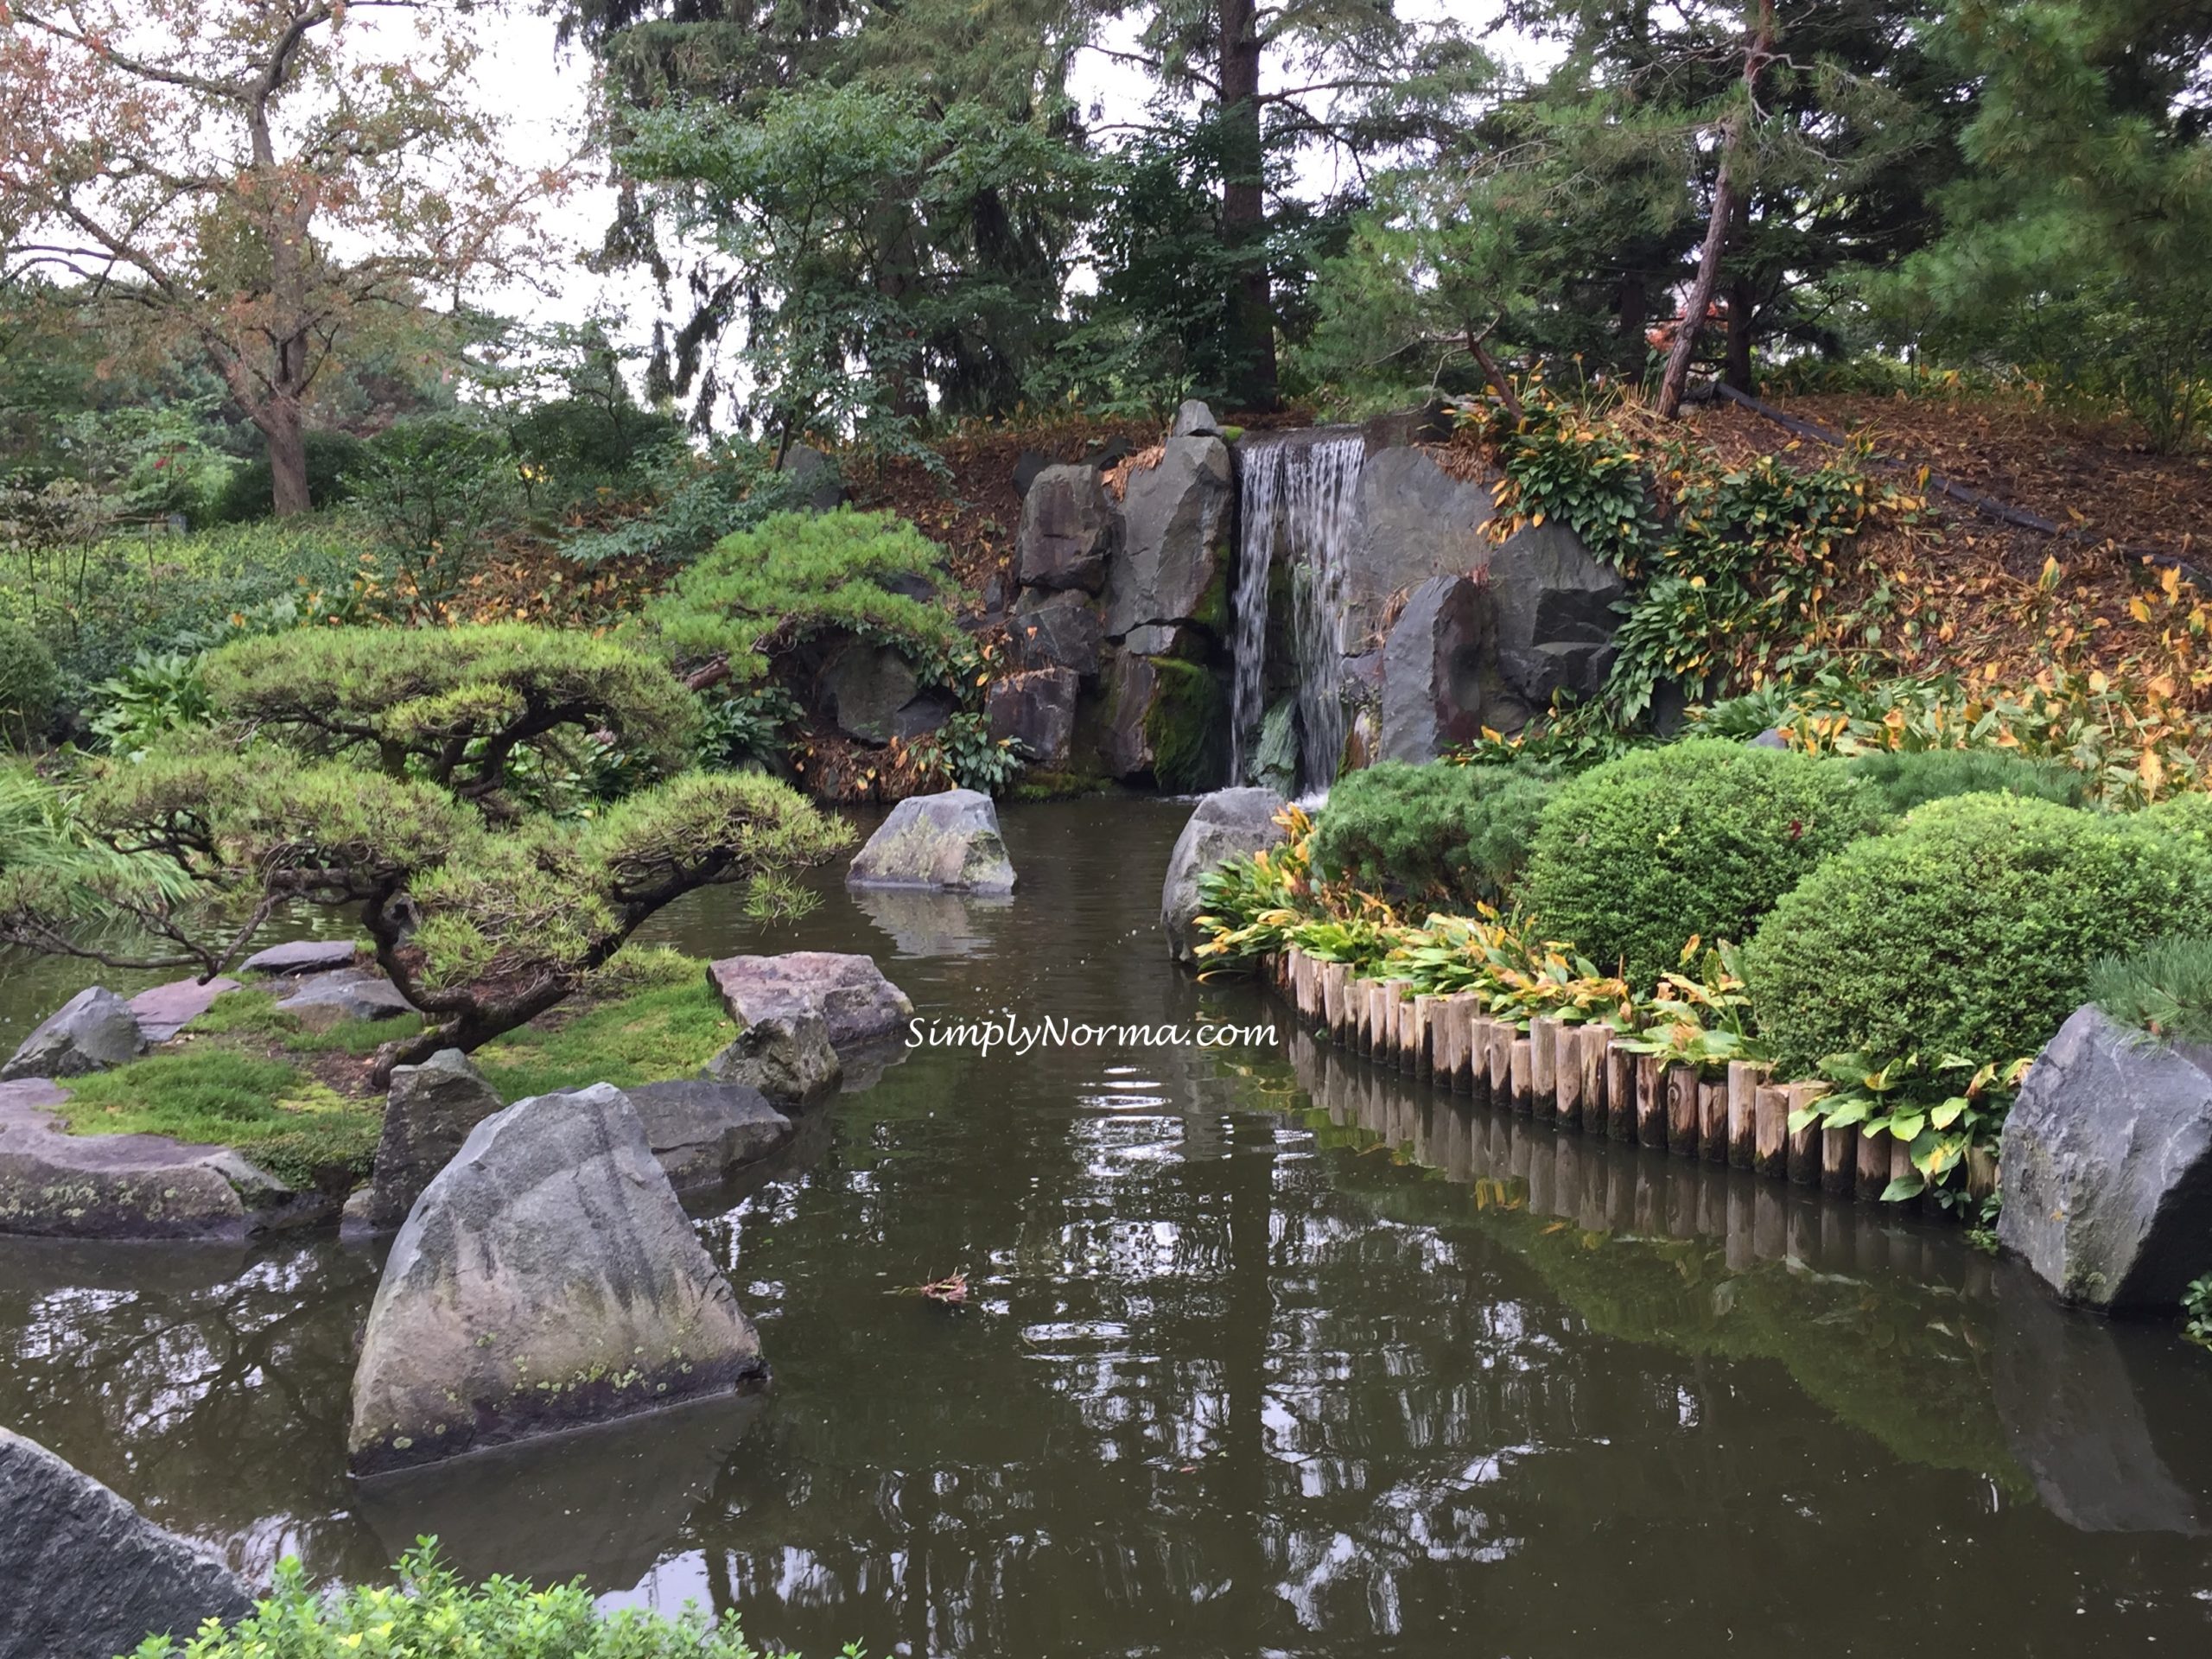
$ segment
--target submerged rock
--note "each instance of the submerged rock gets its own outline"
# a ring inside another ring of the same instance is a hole
[[[41,1077],[63,1078],[90,1074],[124,1064],[144,1053],[149,1043],[129,1005],[113,992],[96,984],[80,992],[34,1029],[4,1066],[0,1066],[0,1081]]]
[[[889,1040],[913,1014],[912,1001],[883,975],[872,957],[862,954],[802,951],[771,956],[744,956],[710,963],[707,976],[732,1017],[743,1026],[811,1012],[822,1016],[830,1045],[838,1048]]]
[[[238,981],[217,976],[203,982],[190,978],[145,990],[130,998],[128,1006],[149,1046],[172,1040],[186,1026],[207,1010],[219,996],[241,988]]]
[[[828,1038],[826,1023],[819,1014],[804,1011],[765,1017],[747,1024],[731,1044],[711,1059],[704,1069],[706,1077],[717,1082],[741,1084],[758,1091],[771,1103],[785,1109],[804,1109],[836,1093],[843,1079],[843,1064]]]
[[[972,790],[958,789],[901,800],[849,865],[847,880],[851,887],[905,887],[987,893],[1012,892],[1016,878],[1001,839],[994,804],[988,796]]]
[[[357,1473],[404,1467],[736,1388],[765,1374],[757,1337],[730,1289],[701,1248],[627,1096],[607,1084],[525,1099],[483,1122],[426,1191],[396,1240],[367,1322],[353,1388],[349,1459]]]
[[[346,1207],[346,1221],[376,1231],[399,1228],[432,1179],[452,1160],[480,1122],[502,1109],[500,1097],[460,1049],[441,1049],[423,1064],[393,1068],[371,1183]]]
[[[2188,1045],[2162,1045],[2087,1005],[2073,1014],[2032,1065],[2006,1118],[1999,1149],[2005,1201],[1998,1229],[1999,1241],[2067,1299],[2111,1310],[2171,1310],[2212,1258],[2212,1051]]]
[[[1168,863],[1161,896],[1161,926],[1168,937],[1171,953],[1179,963],[1194,963],[1196,945],[1203,941],[1192,925],[1201,908],[1198,891],[1198,878],[1228,858],[1249,855],[1283,841],[1286,834],[1273,818],[1287,804],[1282,797],[1265,788],[1241,787],[1217,791],[1201,798],[1178,838]]]
[[[252,1592],[226,1567],[147,1520],[116,1493],[31,1440],[0,1427],[0,1655],[9,1659],[102,1659],[134,1651],[148,1636],[166,1634],[183,1641],[207,1618],[235,1621],[252,1611]]]
[[[773,1107],[762,1091],[747,1084],[689,1077],[658,1082],[626,1090],[658,1162],[678,1190],[718,1183],[745,1166],[772,1155],[790,1141],[794,1132],[791,1121]]]

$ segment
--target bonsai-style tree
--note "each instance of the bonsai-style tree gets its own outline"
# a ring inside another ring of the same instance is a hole
[[[182,896],[136,861],[0,874],[0,940],[132,967],[188,967],[213,976],[234,961],[278,907],[301,902],[351,911],[372,943],[378,964],[427,1020],[424,1031],[379,1056],[378,1077],[448,1046],[471,1050],[557,1004],[661,907],[708,884],[747,883],[765,909],[788,903],[791,875],[849,845],[850,830],[766,776],[683,771],[696,704],[659,658],[627,644],[517,625],[440,630],[309,630],[237,643],[210,656],[206,677],[219,724],[165,741],[134,764],[108,762],[79,803],[81,823],[109,849],[172,867],[189,880]],[[524,753],[556,760],[590,734],[605,734],[663,773],[663,780],[578,823],[531,810],[509,786]],[[88,890],[99,907],[156,942],[153,950],[123,956],[86,919]]]

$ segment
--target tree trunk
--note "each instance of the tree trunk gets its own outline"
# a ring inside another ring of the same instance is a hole
[[[1721,264],[1737,204],[1733,171],[1748,125],[1757,114],[1758,79],[1772,53],[1776,30],[1773,0],[1758,0],[1756,22],[1745,48],[1742,77],[1745,105],[1726,118],[1720,127],[1720,159],[1707,232],[1695,277],[1683,307],[1660,388],[1656,411],[1662,418],[1674,418],[1679,412],[1699,338],[1719,283]]]
[[[290,397],[280,397],[257,415],[257,423],[264,433],[272,472],[274,514],[279,518],[308,512],[312,509],[306,458],[304,427],[299,404]]]
[[[1221,118],[1224,127],[1222,229],[1225,245],[1241,262],[1228,296],[1231,350],[1236,360],[1230,395],[1236,406],[1254,410],[1273,409],[1280,397],[1270,282],[1265,259],[1264,143],[1260,99],[1260,76],[1262,47],[1256,32],[1255,0],[1219,0]]]

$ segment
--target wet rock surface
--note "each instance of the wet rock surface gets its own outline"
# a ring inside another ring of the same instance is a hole
[[[817,1013],[804,1011],[762,1018],[749,1024],[704,1067],[705,1077],[713,1081],[741,1085],[760,1093],[771,1104],[785,1110],[804,1110],[836,1094],[843,1079],[843,1064],[828,1037],[826,1023]]]
[[[715,1185],[740,1170],[773,1154],[789,1143],[794,1132],[792,1124],[760,1090],[746,1084],[697,1078],[658,1082],[626,1090],[639,1117],[656,1157],[678,1190]]]
[[[499,1096],[465,1054],[457,1049],[444,1049],[420,1065],[393,1068],[371,1182],[346,1207],[346,1222],[376,1231],[397,1230],[433,1178],[451,1160],[479,1123],[503,1108]]]
[[[911,1000],[884,976],[872,957],[856,953],[798,951],[778,955],[728,957],[709,964],[708,977],[732,1017],[741,1025],[813,1012],[823,1017],[830,1045],[840,1048],[894,1039],[913,1012]]]

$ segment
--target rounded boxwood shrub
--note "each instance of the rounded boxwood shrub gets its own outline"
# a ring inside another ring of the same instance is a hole
[[[1393,898],[1467,906],[1501,900],[1520,874],[1539,816],[1558,784],[1550,769],[1525,765],[1486,766],[1384,762],[1344,776],[1334,785],[1317,823],[1313,854],[1314,867],[1326,880],[1344,881]]]
[[[1691,936],[1741,942],[1783,895],[1823,858],[1881,824],[1878,793],[1834,760],[1715,740],[1695,740],[1621,756],[1560,787],[1542,812],[1521,896],[1543,933],[1573,945],[1603,969],[1619,965],[1630,982],[1647,985],[1674,967]]]
[[[2212,852],[2144,815],[2101,815],[2020,797],[1984,794],[1941,799],[1915,811],[1891,834],[1849,847],[1815,870],[1776,906],[1746,948],[1746,976],[1760,1025],[1782,1076],[1809,1076],[1824,1056],[1841,1052],[2000,1061],[2036,1052],[2087,995],[2090,966],[2100,957],[2168,933],[2202,932],[2212,919]]]
[[[2063,760],[2025,756],[2009,750],[1980,749],[1901,752],[1878,751],[1861,754],[1847,762],[1850,770],[1878,789],[1891,812],[1901,817],[1931,800],[1974,793],[2004,793],[2048,800],[2069,806],[2086,806],[2090,798],[2088,778]]]

